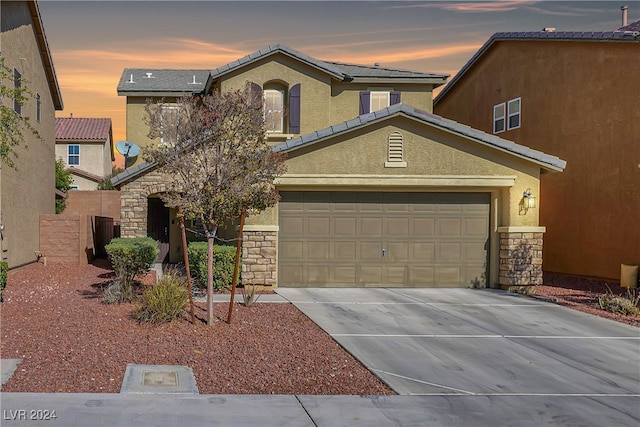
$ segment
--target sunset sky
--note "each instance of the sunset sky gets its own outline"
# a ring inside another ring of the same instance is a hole
[[[443,73],[454,75],[492,34],[499,31],[538,31],[545,27],[554,27],[559,31],[610,31],[621,26],[621,5],[629,4],[629,23],[640,19],[640,1],[474,1],[470,2],[442,1],[403,2],[399,1],[280,1],[73,1],[39,0],[39,7],[64,102],[64,110],[57,113],[57,117],[107,117],[112,119],[114,142],[125,140],[125,98],[117,96],[116,88],[124,68],[184,68],[213,69],[272,44],[280,43],[319,59],[366,64],[379,63],[384,66]]]

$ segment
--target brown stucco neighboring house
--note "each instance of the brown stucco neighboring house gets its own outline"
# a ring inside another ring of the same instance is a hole
[[[278,205],[259,215],[248,218],[243,237],[243,283],[276,286],[354,286],[491,287],[542,283],[541,261],[544,227],[539,224],[537,209],[528,209],[529,194],[539,194],[539,178],[542,173],[563,171],[565,161],[432,114],[432,90],[445,82],[446,75],[317,60],[287,47],[276,44],[211,72],[208,78],[184,73],[182,77],[166,75],[168,89],[175,83],[202,82],[199,91],[239,89],[249,82],[263,91],[268,112],[281,105],[284,115],[273,115],[267,138],[275,151],[287,154],[287,173],[276,180],[281,199]],[[166,245],[169,261],[180,261],[180,237],[173,210],[164,207],[158,198],[172,178],[164,175],[152,164],[140,163],[112,179],[121,192],[121,236],[152,236]],[[146,139],[143,98],[154,94],[147,85],[135,93],[130,86],[150,75],[157,93],[167,94],[156,70],[125,69],[118,87],[120,95],[127,95],[127,139],[143,146],[158,143]]]
[[[618,280],[620,276],[620,264],[640,264],[640,137],[640,66],[640,34],[637,22],[616,31],[604,32],[561,32],[553,30],[494,34],[449,83],[434,100],[434,111],[439,114],[541,151],[551,152],[568,161],[565,173],[544,175],[541,181],[540,220],[547,228],[544,245],[544,259],[545,271]]]
[[[43,140],[39,140],[27,131],[23,132],[26,147],[17,148],[16,170],[0,163],[0,223],[1,259],[8,262],[10,268],[36,261],[39,248],[39,214],[53,214],[55,210],[55,111],[63,108],[62,98],[37,4],[35,1],[3,1],[0,10],[0,50],[5,66],[13,70],[14,79],[2,81],[6,85],[25,84],[34,95],[19,110],[19,114],[28,118]],[[2,98],[5,107],[18,108],[8,99]]]
[[[115,159],[113,150],[112,123],[110,118],[85,118],[67,117],[63,118],[57,117],[56,122],[56,157],[63,160],[72,174],[73,178],[72,190],[96,190],[99,182],[112,173],[112,163]]]

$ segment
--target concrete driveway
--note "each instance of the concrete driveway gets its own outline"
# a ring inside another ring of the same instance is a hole
[[[537,300],[496,290],[450,289],[401,289],[281,288],[276,292],[290,301],[399,394],[446,397],[454,407],[460,408],[461,397],[485,398],[530,406],[536,402],[548,409],[556,405],[564,416],[567,410],[593,422],[592,414],[603,416],[609,426],[620,417],[621,425],[634,425],[640,422],[640,329]]]

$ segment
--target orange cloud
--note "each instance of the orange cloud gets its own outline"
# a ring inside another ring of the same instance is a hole
[[[388,8],[435,8],[458,12],[469,12],[473,13],[492,12],[503,12],[515,10],[521,7],[535,4],[541,1],[521,0],[513,0],[511,1],[492,1],[482,2],[478,1],[462,2],[448,2],[426,3],[407,5],[391,6]]]

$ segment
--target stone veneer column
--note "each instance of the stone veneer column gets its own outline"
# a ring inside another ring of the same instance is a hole
[[[277,285],[277,231],[243,231],[242,260],[242,285],[258,285],[274,287]]]
[[[516,286],[528,286],[543,285],[542,255],[544,227],[498,227],[500,238],[499,269],[499,283],[502,289],[506,289]]]
[[[172,181],[168,176],[159,173],[156,169],[133,179],[122,186],[120,190],[121,212],[120,227],[121,225],[121,237],[143,237],[147,236],[147,222],[148,196],[166,191]]]

